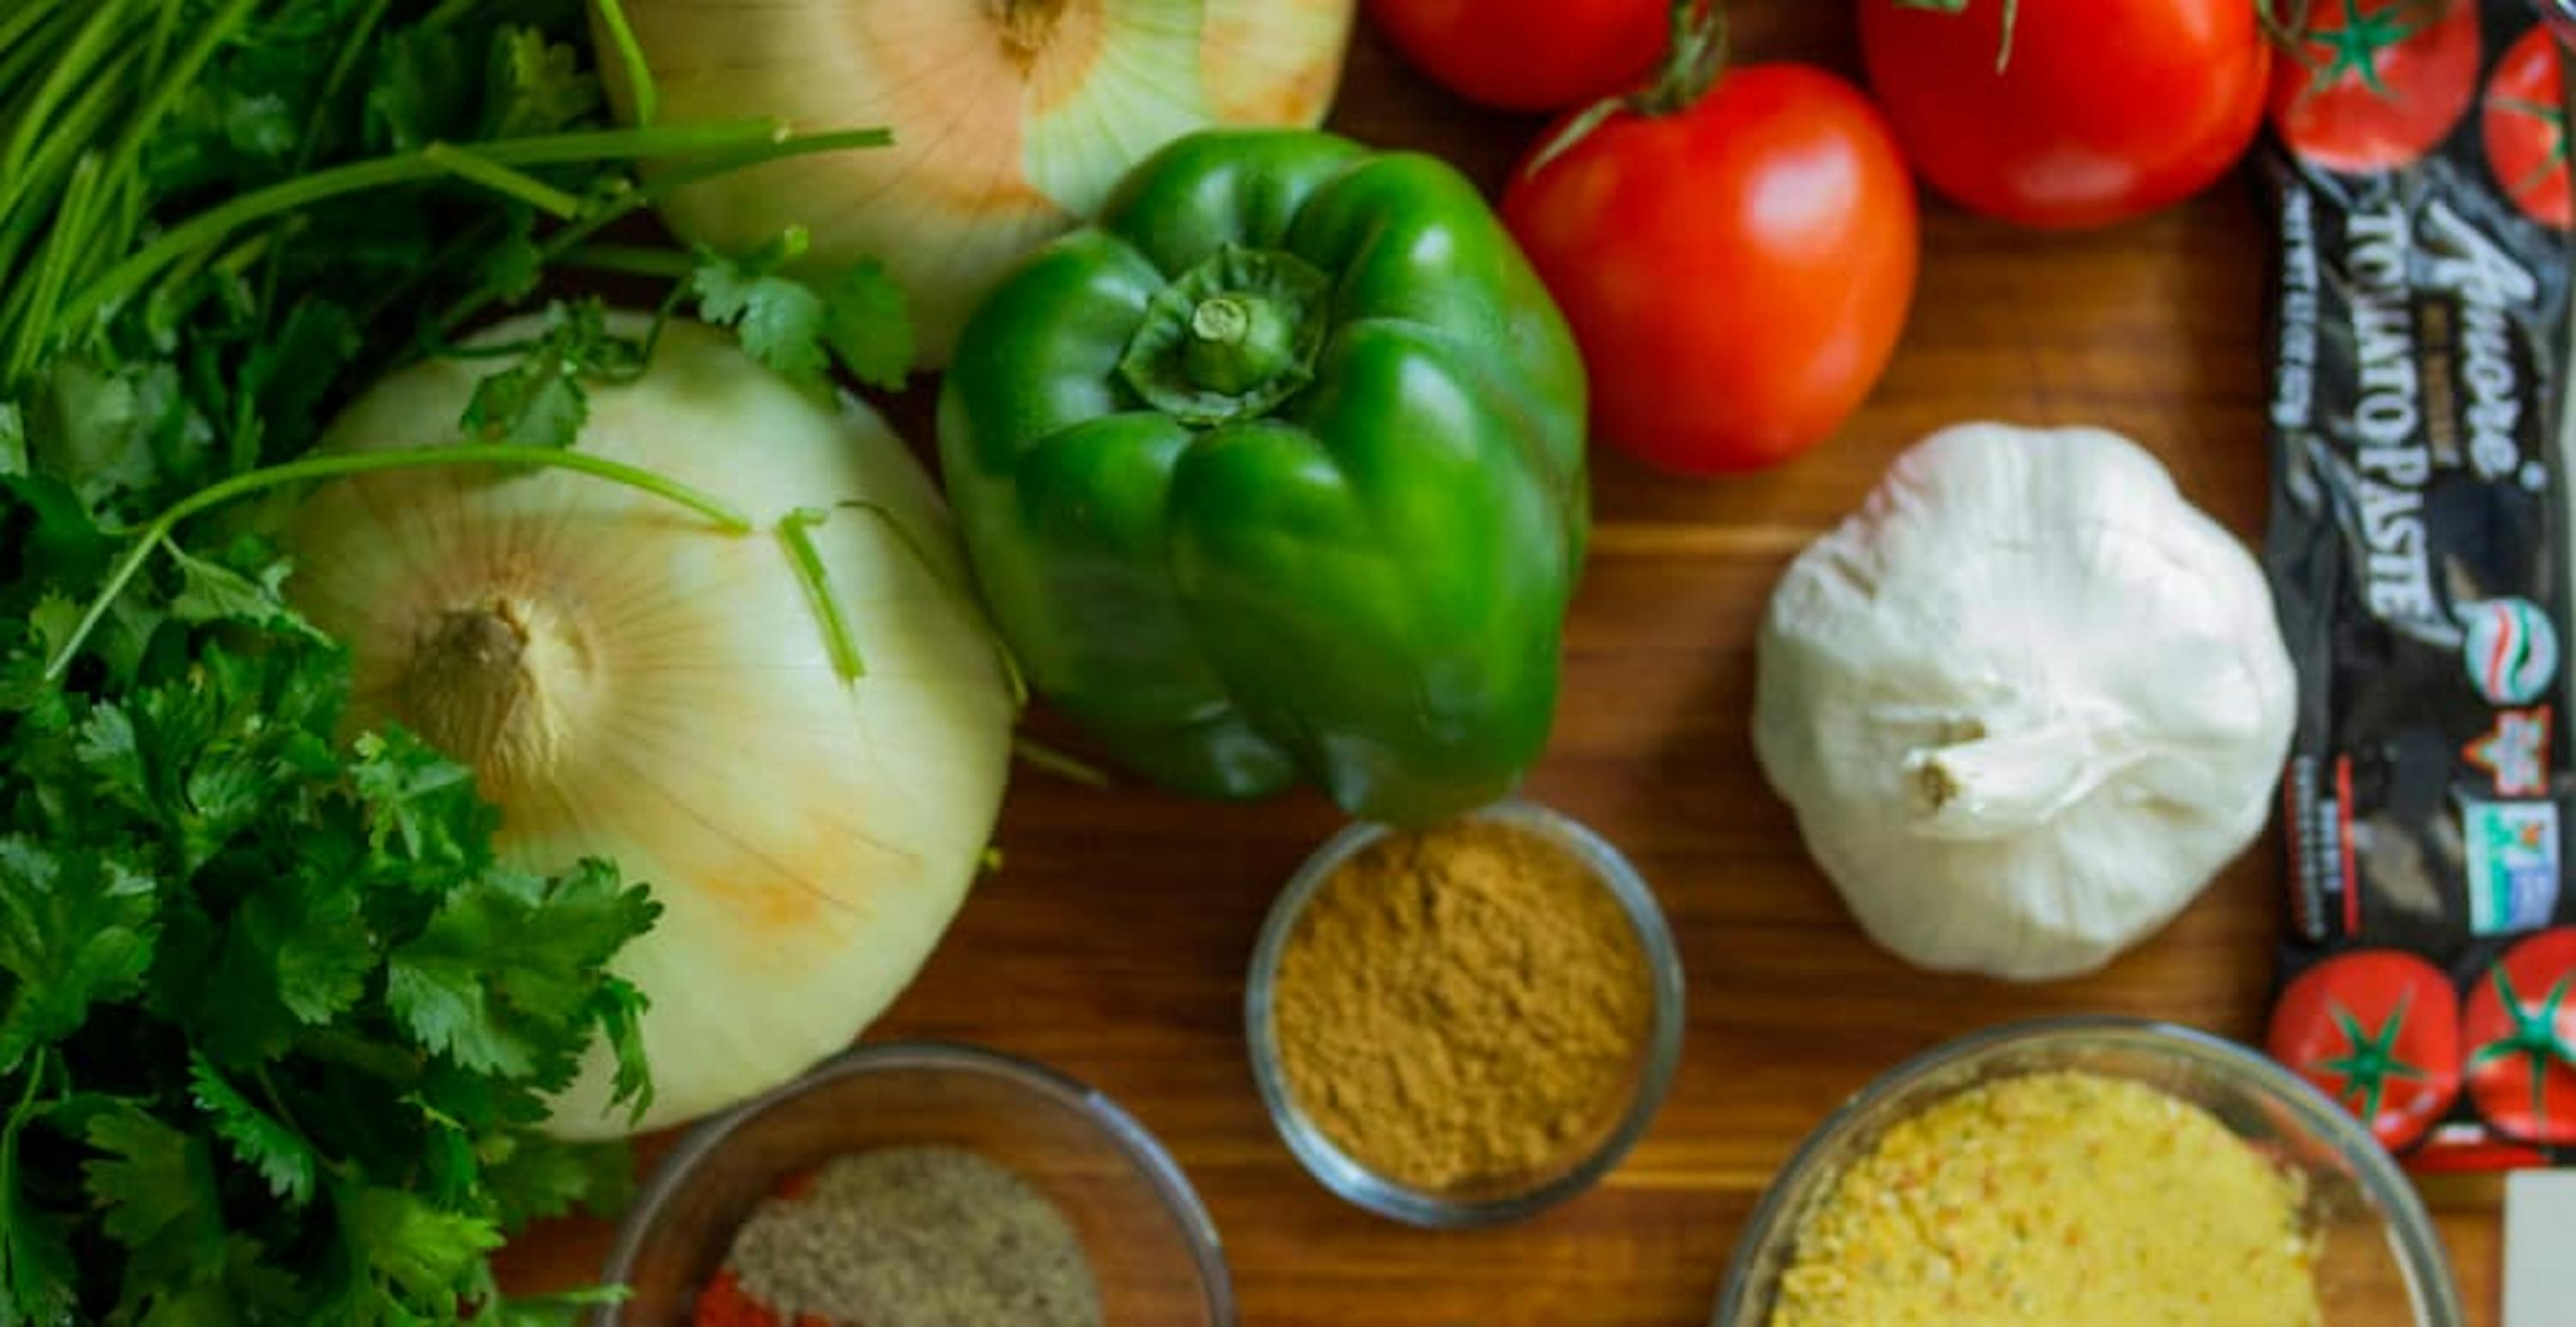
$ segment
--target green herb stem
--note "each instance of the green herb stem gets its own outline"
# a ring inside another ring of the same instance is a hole
[[[725,501],[649,470],[578,451],[496,444],[460,444],[314,456],[235,475],[188,495],[143,526],[71,634],[48,663],[44,676],[57,679],[147,560],[180,523],[197,514],[259,491],[293,484],[410,468],[480,465],[568,469],[650,493],[705,516],[723,533],[742,534],[752,530],[751,520]]]
[[[560,261],[609,225],[686,185],[766,162],[808,154],[883,147],[894,141],[885,129],[856,129],[805,134],[747,149],[698,155],[658,173],[642,187],[559,229],[538,246],[541,263]],[[429,321],[430,336],[443,339],[499,301],[502,292],[488,287],[469,291]]]
[[[651,126],[656,119],[658,92],[649,66],[620,0],[596,0],[595,10],[616,54],[630,92],[634,122],[639,126]]]
[[[249,223],[347,194],[453,174],[453,150],[434,143],[424,148],[323,170],[240,195],[176,224],[114,266],[64,306],[48,329],[62,335],[90,316],[124,298],[177,259]],[[787,131],[779,121],[763,119],[712,125],[676,126],[646,130],[610,130],[493,141],[475,149],[477,162],[510,167],[679,155],[758,142],[781,144]],[[862,131],[882,143],[884,131]]]
[[[15,181],[26,179],[29,162],[38,142],[49,136],[56,108],[78,90],[99,81],[94,65],[101,47],[111,41],[130,20],[128,0],[97,0],[90,16],[38,86],[28,105],[11,108],[19,118],[4,155],[0,153],[0,180]]]
[[[23,296],[26,302],[22,311],[0,323],[0,329],[16,325],[41,326],[72,277],[79,236],[85,232],[90,203],[100,178],[98,157],[86,154],[75,164],[60,203],[61,222],[52,233],[40,257],[32,281],[12,296]],[[22,336],[14,338],[5,370],[0,370],[0,383],[18,382],[31,372],[42,349],[41,337]]]
[[[562,219],[575,218],[583,209],[582,199],[494,160],[479,151],[436,141],[420,149],[420,157],[446,171]]]
[[[829,519],[826,512],[813,508],[799,508],[782,517],[775,530],[778,537],[823,628],[827,650],[837,674],[847,684],[865,676],[865,663],[809,531]]]

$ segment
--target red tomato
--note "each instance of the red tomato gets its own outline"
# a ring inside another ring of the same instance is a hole
[[[2307,969],[2291,982],[2273,1009],[2265,1041],[2268,1053],[2353,1111],[2389,1149],[2398,1150],[2418,1141],[2455,1101],[2461,1082],[2459,998],[2445,972],[2423,958],[2391,950],[2359,950],[2337,955]]]
[[[2057,228],[2095,227],[2145,213],[2195,194],[2222,176],[2245,151],[2259,127],[2271,60],[2251,0],[1971,0],[1955,15],[1903,0],[1860,0],[1860,39],[1869,77],[1909,157],[1929,185],[1970,209],[2023,225]],[[2004,16],[2013,14],[2008,48]]]
[[[2557,41],[2546,27],[2535,27],[2511,47],[2490,75],[2483,100],[2482,133],[2487,159],[2500,187],[2533,219],[2565,230],[2576,220],[2576,207],[2571,207],[2567,114],[2560,101],[2560,67]]]
[[[1654,66],[1668,44],[1666,0],[1368,0],[1368,12],[1410,62],[1451,91],[1477,102],[1516,110],[1557,110],[1628,91]]]
[[[2481,53],[2476,0],[2434,0],[2442,12],[2426,14],[2420,0],[2312,0],[2295,49],[2280,51],[2270,100],[2272,118],[2285,143],[2301,158],[2327,169],[2355,173],[2390,169],[2416,160],[2447,136],[2466,109],[2476,87]]]
[[[2543,1144],[2576,1144],[2576,1004],[2568,1000],[2571,984],[2576,984],[2576,927],[2543,931],[2514,945],[2469,993],[2463,1032],[2469,1044],[2468,1079],[2470,1094],[2480,1113],[2500,1134]]]
[[[1563,151],[1522,164],[1505,190],[1501,211],[1571,323],[1590,373],[1594,435],[1656,466],[1689,474],[1743,472],[1781,461],[1832,433],[1866,396],[1887,363],[1910,304],[1919,256],[1917,205],[1901,159],[1880,115],[1852,86],[1815,68],[1772,64],[1729,71],[1699,100],[1668,114],[1619,111]]]

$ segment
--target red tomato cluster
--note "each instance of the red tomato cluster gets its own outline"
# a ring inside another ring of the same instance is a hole
[[[2392,1150],[2415,1146],[2465,1091],[2476,1114],[2498,1137],[2521,1145],[2576,1146],[2576,1000],[2576,928],[2556,928],[2521,939],[2475,977],[2463,1002],[2449,975],[2420,957],[2392,950],[2356,950],[2334,956],[2298,975],[2273,1008],[2266,1044],[2269,1053],[2349,1108]]]
[[[1856,0],[1860,51],[1877,104],[1834,75],[1799,65],[1723,67],[1721,5],[1704,0],[1369,0],[1370,14],[1414,64],[1464,97],[1505,108],[1570,110],[1510,178],[1503,213],[1567,315],[1593,375],[1595,437],[1656,467],[1691,475],[1741,472],[1783,462],[1836,431],[1872,390],[1890,358],[1911,303],[1920,245],[1911,175],[1970,210],[2028,227],[2101,227],[2165,207],[2209,187],[2242,157],[2267,115],[2291,150],[2325,169],[2355,173],[2403,166],[2445,140],[2477,102],[2481,137],[2500,186],[2534,219],[2570,225],[2567,125],[2556,98],[2556,43],[2537,28],[2508,53],[2479,95],[2480,33],[2474,0],[2311,0],[2276,45],[2259,20],[2262,0]]]

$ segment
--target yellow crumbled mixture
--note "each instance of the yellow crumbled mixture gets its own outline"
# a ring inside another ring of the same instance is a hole
[[[2110,1327],[2313,1327],[2321,1318],[2313,1271],[2317,1248],[2302,1219],[2303,1186],[2198,1107],[2136,1082],[2079,1073],[2046,1073],[2000,1080],[1951,1095],[1889,1129],[1875,1149],[1839,1177],[1802,1230],[1769,1327],[1984,1327],[1988,1324],[2056,1324]]]

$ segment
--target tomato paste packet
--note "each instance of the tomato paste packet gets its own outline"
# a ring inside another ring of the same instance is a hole
[[[2568,727],[2571,501],[2561,417],[2569,347],[2567,123],[2558,45],[2526,0],[2313,3],[2301,45],[2313,69],[2283,64],[2259,169],[2275,232],[2269,414],[2274,506],[2264,555],[2300,685],[2299,726],[2283,781],[2289,899],[2282,986],[2268,1039],[2271,1052],[2358,1112],[2419,1170],[2576,1162],[2576,901],[2564,847],[2576,801]]]

